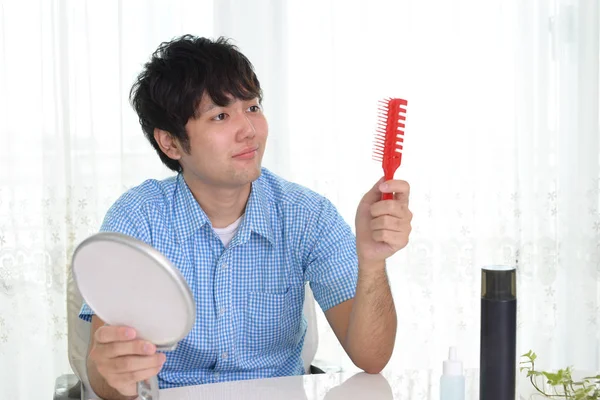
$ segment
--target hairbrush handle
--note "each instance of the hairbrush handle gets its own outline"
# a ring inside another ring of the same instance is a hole
[[[401,164],[402,153],[396,153],[393,157],[389,157],[389,158],[383,161],[384,178],[384,182],[386,182],[394,179],[395,172]],[[381,200],[394,200],[394,193],[382,193]]]
[[[382,193],[381,200],[393,200],[394,198],[394,193]],[[393,173],[392,173],[390,178],[390,174],[386,173],[385,173],[384,182],[386,182],[393,179]]]

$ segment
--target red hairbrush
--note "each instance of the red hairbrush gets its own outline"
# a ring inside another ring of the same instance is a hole
[[[383,100],[379,101],[378,110],[378,118],[377,129],[374,144],[373,159],[382,163],[385,179],[386,181],[393,179],[396,170],[401,165],[405,125],[407,100],[396,98],[388,98]],[[393,193],[382,193],[382,200],[393,199]]]

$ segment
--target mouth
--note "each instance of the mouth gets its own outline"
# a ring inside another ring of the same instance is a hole
[[[256,146],[251,148],[247,148],[236,154],[232,156],[232,158],[237,159],[251,159],[255,157],[257,153],[258,149],[258,146]]]

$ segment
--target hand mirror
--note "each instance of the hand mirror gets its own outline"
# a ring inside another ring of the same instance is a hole
[[[118,233],[102,232],[85,239],[75,250],[72,262],[73,277],[85,302],[107,325],[126,326],[136,329],[137,337],[150,341],[161,351],[171,351],[175,349],[179,341],[188,335],[195,321],[196,307],[190,288],[177,268],[162,254],[146,243],[132,237]],[[138,382],[138,395],[143,400],[158,400],[158,381],[155,377],[149,381]]]

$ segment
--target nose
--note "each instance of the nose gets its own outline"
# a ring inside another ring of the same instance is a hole
[[[245,113],[241,113],[243,114],[239,117],[239,126],[237,136],[238,141],[244,141],[245,139],[252,138],[256,135],[256,131],[254,126],[252,122]]]

